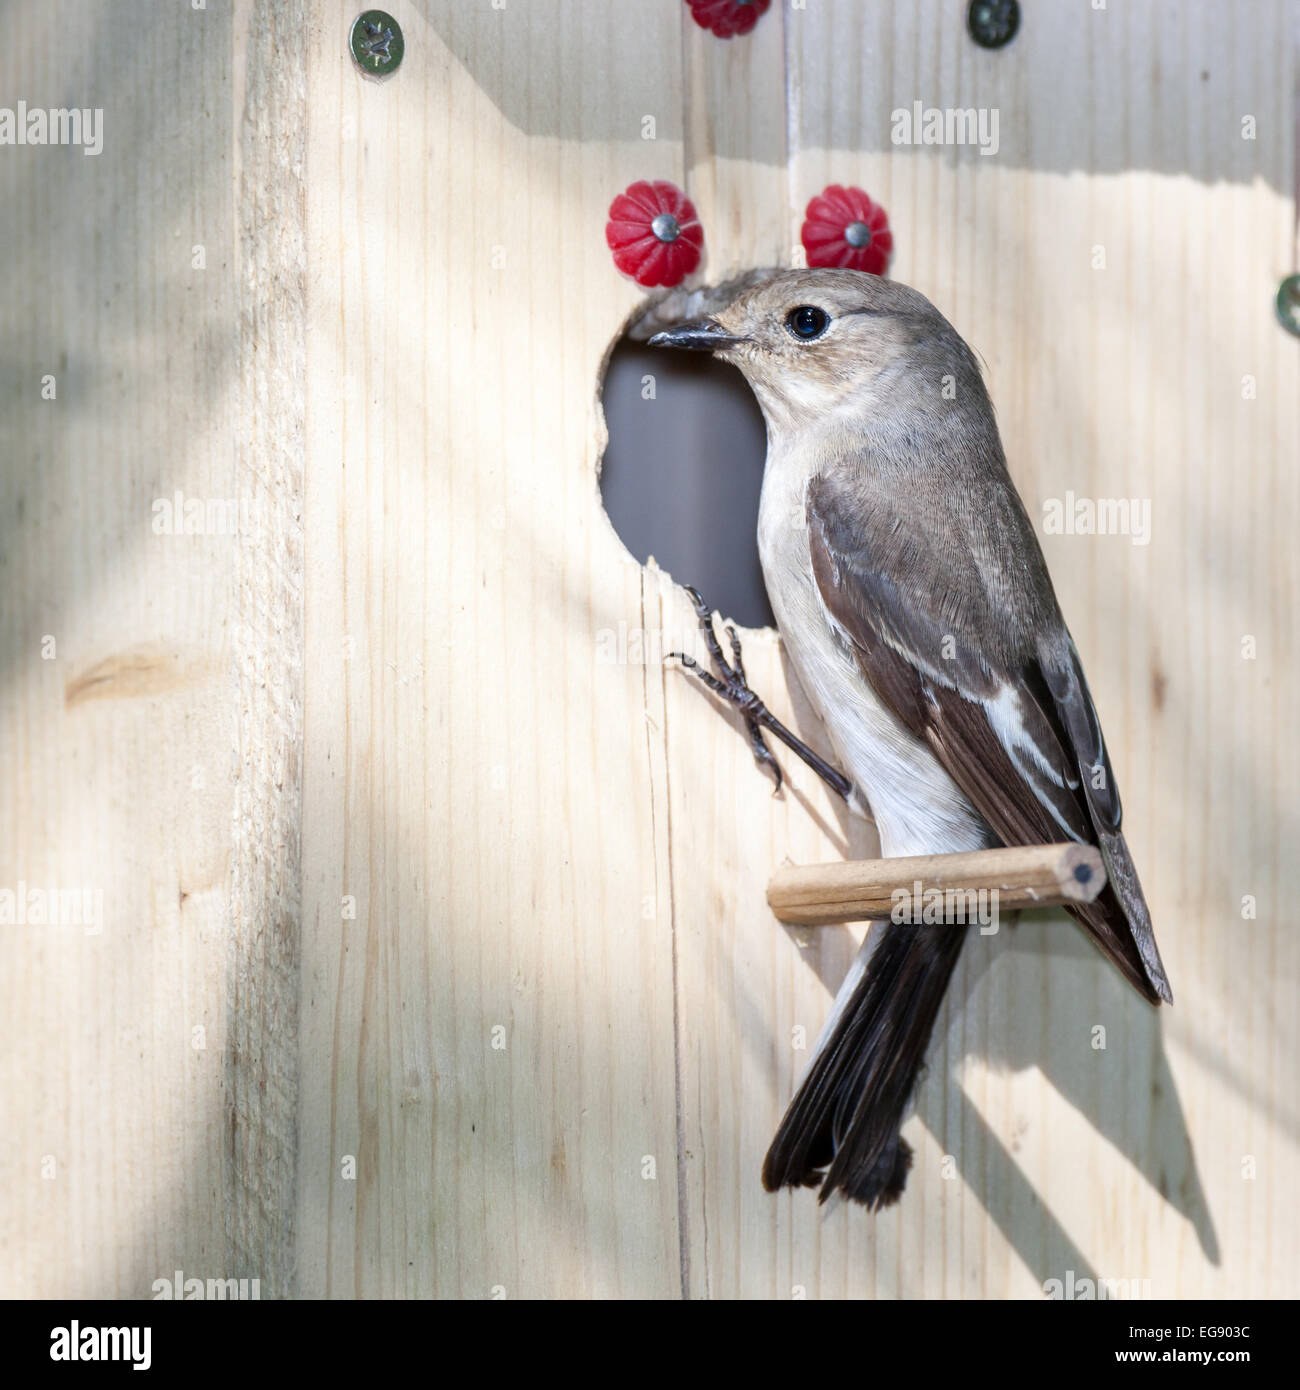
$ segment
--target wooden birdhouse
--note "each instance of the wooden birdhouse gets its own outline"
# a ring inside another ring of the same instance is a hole
[[[5,1296],[151,1298],[254,1279],[261,1298],[1054,1298],[1088,1287],[1159,1298],[1293,1297],[1300,1292],[1296,1113],[1300,940],[1296,928],[1297,453],[1296,6],[1281,0],[1247,6],[684,0],[392,0],[381,13],[304,0],[121,7],[54,1],[6,9],[0,215],[5,250],[0,730],[9,794],[0,800],[0,899],[7,1134],[0,1187],[0,1290]],[[977,351],[1017,486],[1088,672],[1177,1004],[1148,1006],[1056,910],[970,935],[939,1018],[905,1134],[915,1155],[904,1199],[881,1213],[761,1186],[761,1161],[866,926],[781,923],[767,893],[783,871],[879,854],[873,828],[779,744],[780,795],[735,718],[701,693],[672,651],[707,661],[687,582],[739,624],[748,681],[776,716],[828,759],[834,753],[766,613],[754,544],[763,426],[733,368],[691,377],[627,335],[651,295],[689,296],[754,268],[849,264],[919,289]],[[618,411],[606,392],[615,356],[632,383]]]

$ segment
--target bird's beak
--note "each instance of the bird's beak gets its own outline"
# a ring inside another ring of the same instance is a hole
[[[649,339],[649,345],[699,351],[717,352],[744,343],[747,339],[733,335],[724,328],[716,319],[707,317],[680,324],[671,329],[657,333]]]

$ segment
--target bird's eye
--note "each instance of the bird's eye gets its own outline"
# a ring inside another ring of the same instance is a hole
[[[801,340],[808,341],[818,338],[825,332],[830,322],[830,317],[826,312],[816,306],[801,306],[792,310],[786,318],[786,326],[793,336]]]

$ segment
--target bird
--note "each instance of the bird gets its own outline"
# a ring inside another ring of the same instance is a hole
[[[975,354],[926,296],[899,282],[847,268],[756,271],[711,291],[672,296],[642,312],[639,335],[653,347],[708,352],[741,370],[764,416],[768,440],[758,519],[758,549],[770,604],[794,673],[827,732],[838,766],[822,758],[775,719],[746,679],[734,627],[725,654],[703,596],[689,588],[713,668],[675,654],[703,684],[740,711],[756,759],[782,778],[764,735],[771,733],[805,760],[856,813],[874,822],[885,858],[1070,841],[1097,846],[1108,876],[1100,897],[1068,909],[1101,952],[1149,1004],[1172,1003],[1172,992],[1122,825],[1122,807],[1097,712],[1029,516],[1010,476],[990,399]],[[838,993],[804,1076],[767,1151],[761,1178],[768,1191],[815,1186],[822,1202],[837,1194],[876,1212],[898,1200],[905,1187],[913,1153],[901,1133],[942,1001],[968,933],[961,925],[891,922],[873,923]]]

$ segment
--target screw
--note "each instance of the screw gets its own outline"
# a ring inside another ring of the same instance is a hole
[[[1296,336],[1300,336],[1300,274],[1294,274],[1281,281],[1276,298],[1276,310],[1279,321],[1286,330]]]
[[[676,240],[680,234],[680,226],[676,217],[669,213],[664,212],[657,215],[651,223],[651,229],[656,238],[662,243],[670,243]]]
[[[404,55],[404,41],[400,27],[392,16],[381,10],[368,10],[359,15],[352,25],[350,36],[350,46],[353,58],[360,71],[367,76],[380,78],[389,76],[398,68]]]
[[[968,29],[975,42],[982,47],[990,49],[999,48],[1010,42],[1018,30],[1020,19],[1020,8],[1018,0],[971,0],[967,16]]]

